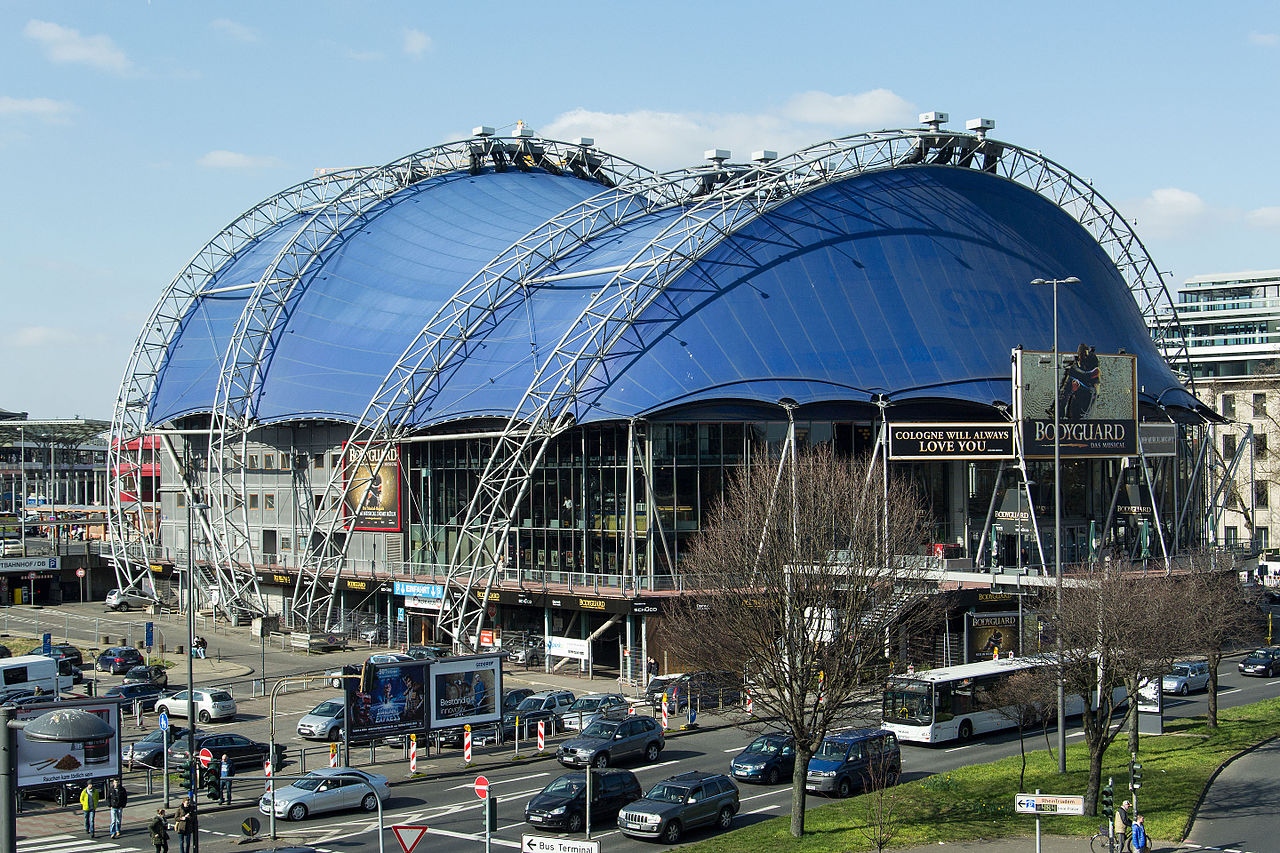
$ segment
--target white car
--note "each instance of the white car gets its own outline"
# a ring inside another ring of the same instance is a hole
[[[1163,693],[1172,693],[1185,696],[1191,692],[1207,689],[1209,681],[1209,667],[1207,662],[1201,661],[1174,663],[1171,672],[1163,676],[1161,685]]]
[[[117,611],[128,611],[132,608],[142,609],[157,603],[152,597],[130,590],[111,589],[104,600],[107,607]]]
[[[237,705],[231,694],[224,690],[198,690],[194,690],[194,702],[197,720],[201,723],[208,723],[215,720],[233,720],[237,714]],[[163,711],[171,717],[187,717],[188,691],[182,690],[175,694],[157,701],[155,707],[156,714]]]
[[[3,557],[20,557],[24,556],[23,543],[19,540],[5,540],[3,543]]]
[[[378,810],[378,800],[385,801],[389,793],[390,783],[385,776],[348,767],[318,769],[309,773],[305,777],[275,791],[274,801],[271,793],[264,794],[259,801],[259,813],[271,815],[273,802],[276,817],[296,821],[305,819],[309,814],[355,808],[370,812]]]

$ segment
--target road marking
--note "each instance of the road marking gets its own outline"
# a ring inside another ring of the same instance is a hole
[[[1276,681],[1272,681],[1266,682],[1264,686],[1273,686],[1279,684],[1280,684],[1280,680],[1274,680]]]
[[[779,804],[771,804],[742,814],[752,815],[779,808]]]
[[[740,752],[746,749],[745,745],[744,747],[737,747],[723,750],[723,752],[727,754],[729,753]]]
[[[1083,737],[1085,733],[1083,732],[1075,732],[1067,735],[1066,737],[1068,738]]]
[[[669,760],[671,761],[662,762],[657,764],[650,765],[645,769],[654,769],[671,765],[679,763],[679,760]]]
[[[1219,692],[1218,696],[1228,695],[1234,693],[1241,692],[1242,688],[1235,688]]]
[[[943,751],[948,753],[962,750],[970,748],[973,744],[969,744],[963,746],[950,748]]]
[[[547,772],[536,773],[510,779],[502,779],[494,780],[490,782],[491,785],[508,784],[513,782],[526,780],[535,778],[539,778],[551,775],[549,771]]]
[[[767,791],[763,793],[753,795],[746,797],[740,798],[741,802],[749,801],[755,799],[782,793],[789,793],[791,789],[789,788]]]
[[[460,839],[480,842],[485,840],[485,836],[478,834],[464,833],[441,829],[431,828],[426,832],[433,834]],[[493,837],[490,837],[490,843],[516,849],[521,849],[521,843]]]

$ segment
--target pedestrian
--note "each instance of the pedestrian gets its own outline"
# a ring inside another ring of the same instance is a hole
[[[1120,807],[1116,809],[1113,821],[1113,838],[1118,839],[1119,845],[1115,853],[1122,853],[1129,849],[1129,829],[1132,822],[1130,815],[1131,804],[1129,800],[1124,800]]]
[[[95,817],[99,799],[91,780],[86,782],[85,786],[80,795],[80,801],[84,817],[86,834],[91,838],[95,838]]]
[[[1134,815],[1133,822],[1131,827],[1132,833],[1132,849],[1133,853],[1146,853],[1147,849],[1147,836],[1145,830],[1143,815]]]
[[[649,656],[647,660],[646,667],[649,678],[651,680],[658,675],[658,664],[654,657]]]
[[[196,804],[191,796],[187,795],[182,801],[177,810],[174,828],[179,835],[180,853],[191,853],[191,840],[198,831],[198,814]]]
[[[232,777],[234,774],[233,766],[226,753],[221,756],[219,771],[220,790],[219,788],[219,804],[231,805],[232,789]]]
[[[133,708],[136,724],[139,729],[145,731],[145,723],[142,698],[138,698],[134,700],[134,706]]]
[[[127,805],[128,793],[119,777],[111,778],[106,794],[106,800],[110,810],[110,838],[116,838],[120,837],[123,811]]]
[[[168,829],[164,808],[159,808],[148,826],[152,843],[155,849],[155,853],[168,853]]]

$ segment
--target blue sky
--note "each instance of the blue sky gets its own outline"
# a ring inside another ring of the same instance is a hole
[[[0,407],[42,417],[110,417],[119,383],[141,323],[168,282],[221,227],[258,201],[325,168],[371,165],[466,135],[478,123],[510,128],[519,119],[549,138],[595,136],[598,146],[658,169],[697,163],[706,148],[789,150],[847,132],[915,125],[921,110],[948,110],[955,128],[977,115],[998,121],[993,136],[1038,150],[1085,178],[1123,211],[1174,284],[1194,274],[1280,267],[1280,175],[1270,151],[1280,135],[1280,5],[1260,2],[992,3],[635,3],[481,4],[410,2],[8,2],[0,5],[0,161],[4,167],[0,269],[6,321],[0,337]]]

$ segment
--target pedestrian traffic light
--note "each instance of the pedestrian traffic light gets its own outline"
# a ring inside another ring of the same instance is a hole
[[[1103,817],[1110,823],[1114,818],[1115,811],[1114,802],[1114,794],[1113,781],[1109,778],[1107,786],[1101,791],[1101,809]]]
[[[1130,780],[1130,789],[1137,790],[1141,788],[1142,770],[1142,765],[1135,761],[1131,761],[1129,766]]]

